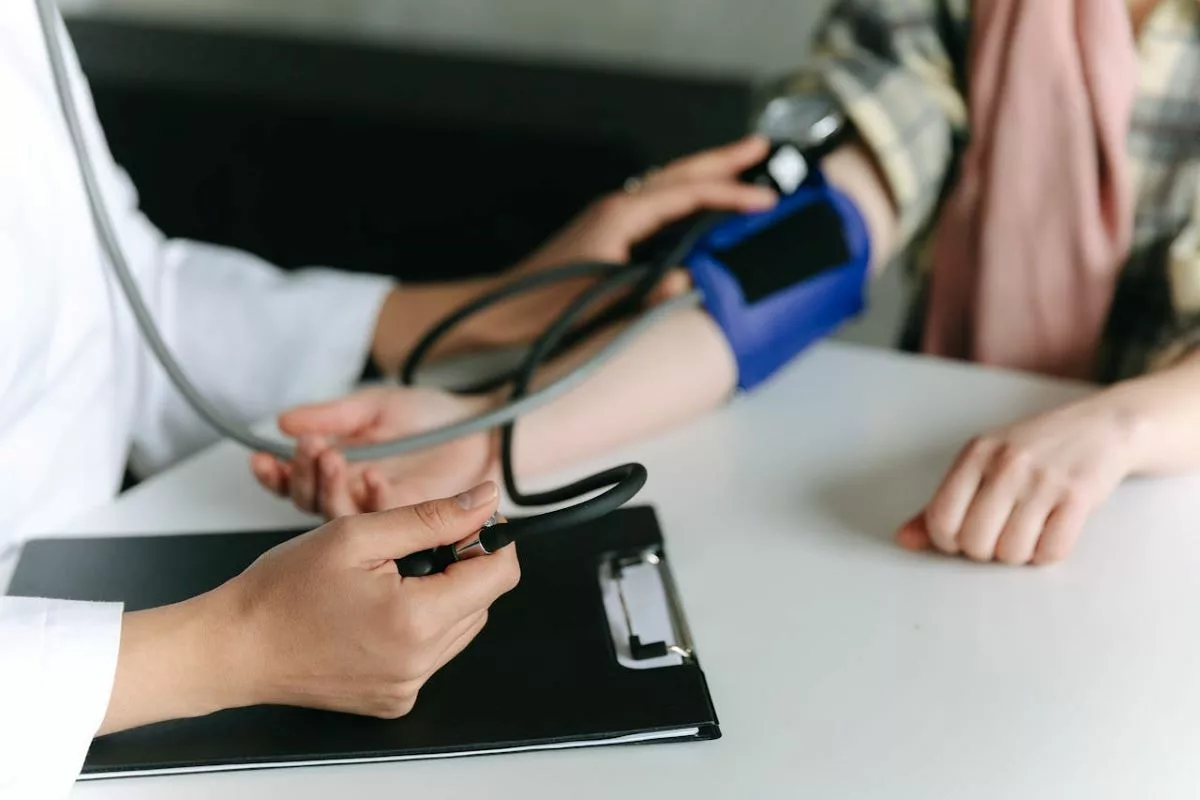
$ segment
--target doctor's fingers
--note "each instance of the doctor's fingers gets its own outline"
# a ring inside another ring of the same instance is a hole
[[[331,449],[321,456],[319,487],[320,513],[331,519],[339,517],[389,510],[408,505],[414,505],[435,495],[427,491],[418,492],[406,491],[400,488],[403,484],[392,483],[375,467],[362,468],[346,464],[344,458]],[[325,467],[325,459],[334,460],[335,466]]]
[[[289,465],[268,453],[253,453],[250,458],[250,468],[256,479],[264,489],[278,496],[285,497],[289,495],[291,470]]]
[[[671,185],[683,182],[724,178],[732,179],[742,172],[761,162],[770,153],[770,142],[765,136],[753,135],[732,143],[683,157],[668,164],[663,169],[653,173],[648,179],[648,185]]]
[[[778,199],[774,191],[765,187],[743,184],[725,180],[710,180],[649,189],[633,194],[619,194],[607,200],[603,210],[605,226],[623,241],[633,242],[642,241],[666,226],[703,209],[714,209],[739,212],[763,211],[774,206]]]
[[[386,703],[380,708],[374,703],[366,709],[366,713],[389,718],[407,715],[416,705],[421,691],[429,680],[473,641],[486,624],[488,612],[482,611],[458,622],[433,640],[422,639],[424,635],[416,629],[411,632],[400,628],[400,636],[396,644],[401,648],[395,663],[402,666],[405,678],[391,690]]]
[[[355,484],[362,484],[363,469],[353,469],[341,453],[331,448],[324,451],[318,456],[316,468],[319,478],[317,482],[318,511],[329,519],[356,514],[375,509],[364,508],[361,499],[363,492],[361,488],[356,490]]]
[[[409,602],[420,608],[437,609],[445,625],[456,622],[488,609],[495,601],[518,585],[521,573],[515,545],[511,544],[491,554],[468,559],[452,564],[443,572],[422,577],[401,579]]]
[[[318,467],[318,460],[325,448],[325,441],[319,437],[302,437],[298,440],[291,467],[292,473],[289,483],[289,493],[294,506],[307,513],[316,513],[319,478]]]
[[[459,622],[445,638],[442,649],[435,662],[425,678],[427,680],[439,671],[473,641],[484,628],[488,620],[488,610],[484,609]]]
[[[378,423],[388,403],[390,387],[369,387],[340,398],[325,402],[297,406],[284,412],[279,416],[278,425],[281,431],[287,435],[295,437],[318,435],[357,439],[367,437]]]
[[[413,504],[432,495],[425,493],[420,496],[406,496],[402,491],[398,491],[397,485],[388,480],[377,467],[367,467],[351,485],[355,502],[363,512],[381,511]]]

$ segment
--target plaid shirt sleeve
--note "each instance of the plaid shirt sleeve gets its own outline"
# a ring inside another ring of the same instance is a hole
[[[1173,242],[1168,255],[1167,278],[1171,300],[1172,318],[1161,333],[1156,347],[1152,348],[1146,364],[1148,371],[1156,371],[1170,367],[1200,351],[1200,201],[1197,201],[1196,217]]]
[[[929,223],[939,203],[945,181],[953,160],[955,139],[965,130],[966,106],[958,85],[955,54],[965,50],[969,0],[837,0],[817,33],[811,66],[842,105],[861,139],[875,155],[898,210],[901,246],[908,247],[915,235]]]
[[[1200,6],[1193,0],[1163,0],[1148,19],[1142,32],[1138,100],[1135,104],[1130,137],[1131,164],[1137,193],[1134,244],[1122,277],[1151,288],[1135,294],[1133,303],[1114,304],[1113,317],[1131,320],[1120,327],[1136,334],[1112,345],[1121,356],[1111,373],[1116,379],[1167,368],[1200,351],[1200,95],[1196,92],[1200,71]]]

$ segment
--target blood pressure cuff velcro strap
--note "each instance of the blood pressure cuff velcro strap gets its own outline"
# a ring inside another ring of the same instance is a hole
[[[697,288],[702,292],[704,305],[728,339],[738,363],[738,389],[747,392],[766,380],[816,340],[828,335],[864,309],[870,256],[869,238],[863,218],[851,200],[828,184],[818,172],[793,194],[783,197],[772,210],[727,218],[702,238],[684,261]]]

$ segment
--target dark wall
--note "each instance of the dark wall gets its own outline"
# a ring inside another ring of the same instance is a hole
[[[168,233],[243,247],[283,265],[324,264],[391,274],[410,280],[442,279],[492,271],[513,263],[597,195],[620,186],[624,178],[668,157],[739,136],[749,101],[747,82],[610,72],[303,41],[76,20],[70,25],[113,151],[139,187],[144,210]]]

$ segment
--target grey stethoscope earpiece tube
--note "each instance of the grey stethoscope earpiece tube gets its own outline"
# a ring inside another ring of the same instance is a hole
[[[145,341],[177,390],[200,417],[217,431],[253,450],[266,452],[285,459],[293,458],[295,448],[293,443],[262,436],[218,409],[194,386],[167,347],[142,297],[106,208],[73,96],[69,74],[59,34],[60,17],[54,0],[35,0],[56,89],[73,146],[101,246],[134,316]],[[651,327],[678,309],[699,305],[699,292],[690,292],[657,305],[639,316],[588,360],[548,385],[495,409],[468,419],[420,434],[371,445],[348,448],[342,451],[348,460],[378,459],[422,449],[511,422],[520,416],[565,394],[581,384]]]

